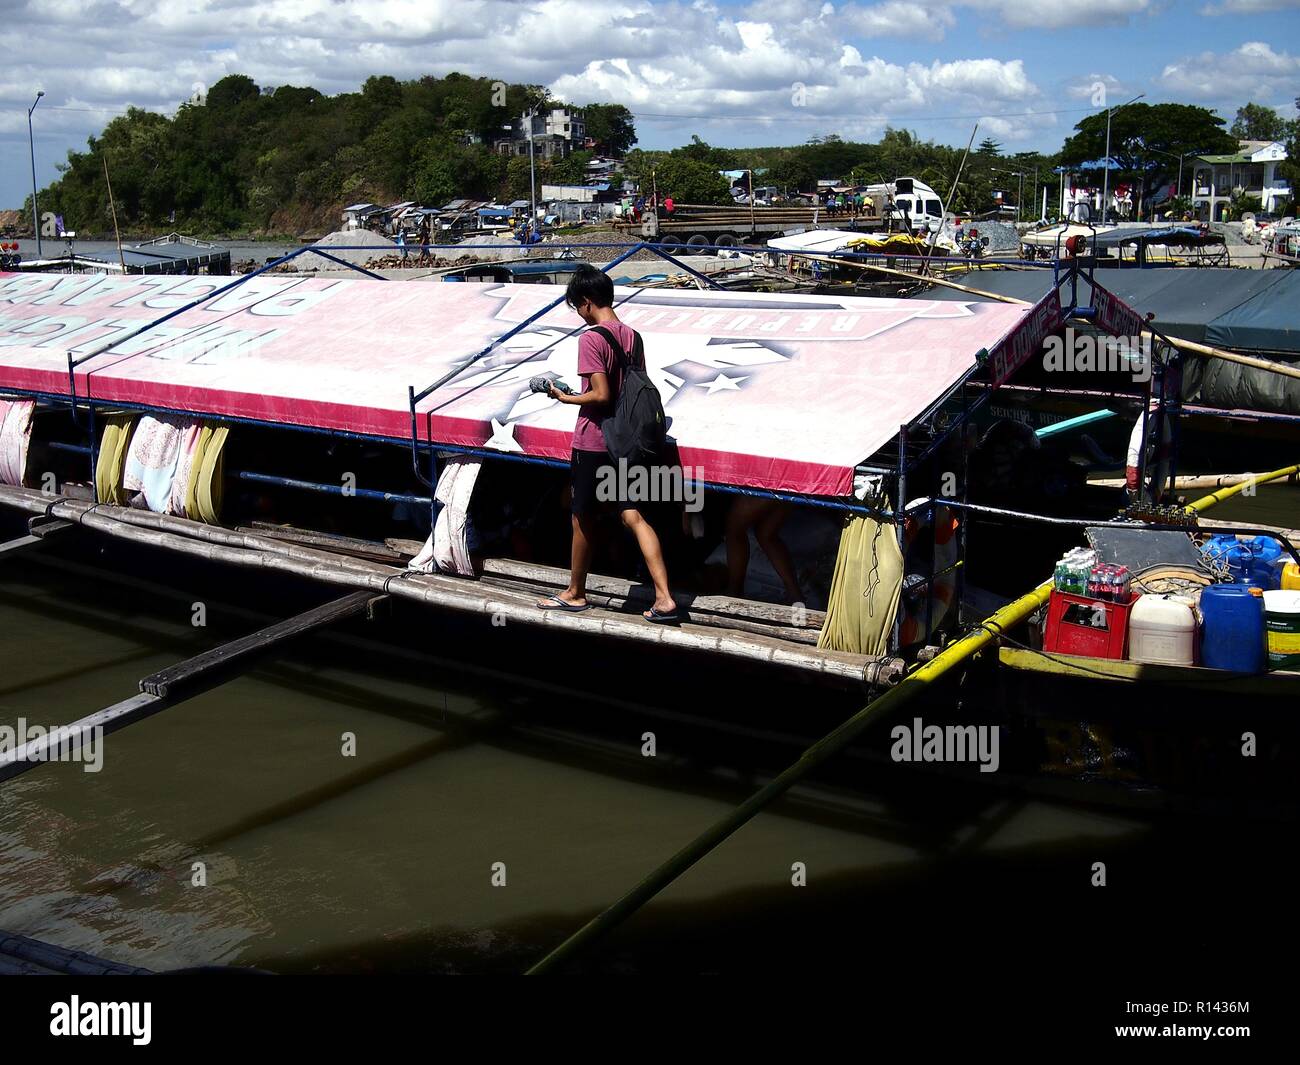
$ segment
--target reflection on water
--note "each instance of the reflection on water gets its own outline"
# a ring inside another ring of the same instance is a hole
[[[0,787],[0,928],[156,970],[217,963],[289,971],[519,971],[753,791],[856,705],[804,687],[772,688],[767,678],[723,687],[679,671],[612,686],[596,672],[602,645],[545,645],[543,635],[514,633],[508,654],[488,645],[489,631],[415,611],[317,636],[251,673],[108,738],[103,772],[47,765]],[[1282,878],[1266,867],[1276,858],[1242,827],[1069,807],[915,775],[875,786],[877,769],[851,751],[719,847],[581,964],[606,971],[743,971],[789,964],[945,950],[963,928],[983,942],[1087,950],[1088,928],[1150,939],[1150,909],[1225,897],[1241,868],[1253,869],[1259,907]],[[253,606],[282,616],[302,607],[277,585],[239,608],[221,600],[225,571],[152,572],[159,584],[53,558],[9,561],[0,576],[0,724],[65,722],[134,693],[141,676],[267,621]],[[1197,943],[1232,944],[1228,913],[1218,930],[1214,913],[1200,921]],[[1109,862],[1113,886],[1100,892],[1088,883],[1094,861]],[[1207,845],[1234,867],[1231,877],[1203,867]],[[190,626],[192,602],[208,602],[208,629]],[[126,553],[97,561],[110,570],[151,557]],[[644,732],[656,733],[657,758],[642,757]],[[807,887],[791,884],[793,863],[807,867]],[[493,886],[494,863],[504,863],[505,885]],[[583,697],[584,685],[619,697]],[[350,733],[356,757],[341,753]]]

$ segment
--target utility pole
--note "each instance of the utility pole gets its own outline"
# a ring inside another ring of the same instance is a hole
[[[528,230],[528,238],[531,239],[537,224],[535,171],[534,144],[535,118],[538,105],[534,105],[528,113],[528,135],[530,170],[530,220]]]
[[[1109,175],[1111,164],[1111,119],[1113,111],[1129,105],[1144,97],[1144,92],[1115,108],[1107,108],[1106,139],[1106,147],[1104,163],[1104,174],[1102,216],[1102,222],[1105,223],[1109,213]]]
[[[41,98],[45,95],[43,90],[38,92],[35,100],[28,112],[29,132],[29,149],[31,160],[31,166],[33,197],[33,221],[34,233],[37,244],[37,257],[42,258],[42,249],[37,202],[37,187],[34,160],[34,141],[32,129],[32,115]]]

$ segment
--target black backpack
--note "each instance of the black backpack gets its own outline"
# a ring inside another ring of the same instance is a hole
[[[636,333],[631,360],[612,330],[596,325],[593,329],[606,339],[623,369],[623,381],[613,410],[602,422],[602,432],[609,454],[616,460],[625,459],[631,462],[653,459],[661,450],[665,440],[666,422],[660,395],[645,369],[645,360],[641,335]]]

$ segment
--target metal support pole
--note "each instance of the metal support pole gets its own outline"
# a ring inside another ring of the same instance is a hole
[[[38,91],[36,99],[28,112],[29,134],[29,149],[31,164],[33,211],[33,222],[34,234],[37,244],[37,257],[41,259],[43,255],[37,203],[37,186],[34,162],[34,139],[32,125],[32,114],[45,92]]]
[[[535,226],[537,217],[536,206],[536,192],[534,142],[536,107],[529,111],[528,119],[530,175],[530,220],[527,234],[530,241]]]
[[[898,438],[898,474],[897,495],[893,509],[898,518],[896,525],[896,535],[902,559],[902,587],[900,591],[899,605],[895,616],[890,651],[896,654],[901,648],[901,634],[903,609],[903,596],[906,590],[907,567],[906,560],[906,522],[905,515],[907,484],[907,450],[908,428],[904,423],[900,428]]]

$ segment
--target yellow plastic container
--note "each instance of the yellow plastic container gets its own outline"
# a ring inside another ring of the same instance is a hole
[[[1300,590],[1300,564],[1293,562],[1284,565],[1281,582],[1281,589],[1286,590]]]

